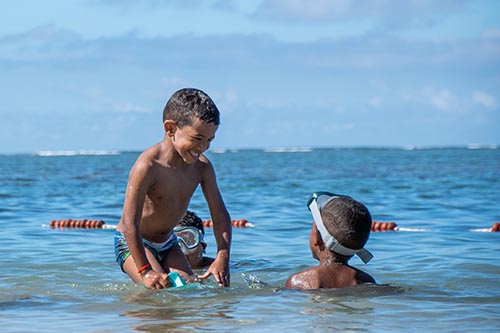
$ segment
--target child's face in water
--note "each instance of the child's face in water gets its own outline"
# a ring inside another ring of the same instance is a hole
[[[186,227],[179,227],[174,229],[176,234],[178,238],[178,243],[182,251],[185,255],[189,262],[192,268],[199,268],[202,264],[203,259],[203,255],[205,251],[207,245],[204,241],[204,236],[201,230],[197,228],[192,226]]]
[[[190,264],[194,269],[198,268],[201,264],[205,248],[201,242],[196,248],[190,251],[192,253],[185,253],[186,257],[188,260]]]
[[[174,145],[178,153],[187,164],[191,164],[197,161],[199,155],[209,149],[211,143],[219,126],[212,123],[206,123],[196,117],[191,124],[180,127],[176,126],[176,130],[173,136]]]

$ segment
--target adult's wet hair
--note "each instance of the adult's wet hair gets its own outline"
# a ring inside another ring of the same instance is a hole
[[[220,114],[218,109],[212,99],[204,92],[200,90],[192,88],[185,88],[179,90],[172,95],[168,101],[163,111],[163,122],[170,119],[176,122],[177,126],[181,127],[191,124],[193,120],[197,118],[206,123],[212,123],[216,125],[220,125]]]
[[[200,217],[199,217],[193,212],[188,210],[185,215],[181,220],[178,225],[182,227],[188,227],[186,226],[195,227],[201,231],[203,235],[205,234],[204,229],[203,223]]]
[[[367,241],[371,230],[372,220],[371,214],[363,204],[351,198],[339,197],[329,202],[322,210],[322,217],[326,228],[342,245],[354,249],[358,249],[363,248]]]

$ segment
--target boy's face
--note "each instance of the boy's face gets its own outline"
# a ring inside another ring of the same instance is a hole
[[[190,253],[185,253],[185,255],[189,262],[193,269],[194,268],[198,268],[201,264],[201,263],[205,249],[205,248],[201,242],[196,248],[190,251]]]
[[[207,245],[204,240],[204,236],[200,229],[193,226],[187,226],[185,227],[179,227],[174,229],[179,241],[179,245],[182,251],[185,255],[189,262],[192,268],[199,268]]]
[[[191,125],[186,125],[182,127],[176,127],[176,130],[174,134],[174,145],[179,154],[187,164],[191,164],[197,161],[199,155],[209,149],[211,143],[219,126],[212,123],[206,123],[195,117]]]

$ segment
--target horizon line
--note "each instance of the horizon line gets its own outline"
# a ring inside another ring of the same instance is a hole
[[[311,152],[315,150],[335,149],[342,150],[356,149],[389,150],[405,150],[409,151],[413,150],[454,149],[483,150],[494,150],[499,148],[500,144],[458,144],[454,145],[375,145],[339,146],[279,146],[257,147],[219,147],[208,150],[206,153],[220,153],[257,150],[270,153],[291,152],[289,153],[300,152]],[[144,151],[144,149],[76,149],[62,149],[60,150],[42,150],[27,152],[0,152],[0,155],[25,155],[48,156],[78,156],[87,155],[91,156],[108,155],[116,155],[124,153],[135,153]]]

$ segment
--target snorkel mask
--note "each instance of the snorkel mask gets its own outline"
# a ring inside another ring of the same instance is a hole
[[[368,263],[374,256],[367,250],[363,248],[357,250],[346,247],[340,244],[327,230],[322,219],[321,212],[328,202],[340,197],[351,198],[348,196],[336,194],[322,191],[313,193],[308,200],[307,203],[308,208],[311,212],[318,230],[325,245],[329,250],[344,256],[353,256],[355,253],[364,263]]]
[[[178,227],[174,228],[174,232],[175,232],[178,238],[180,246],[185,254],[190,254],[196,252],[196,247],[201,243],[203,246],[204,244],[202,231],[195,227],[188,226],[186,227]]]

